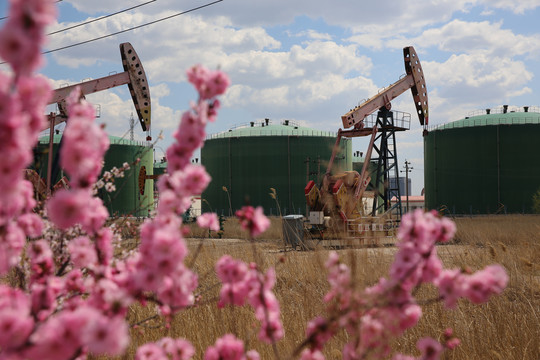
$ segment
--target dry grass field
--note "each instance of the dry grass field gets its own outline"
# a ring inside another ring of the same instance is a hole
[[[418,326],[408,332],[395,345],[395,350],[416,355],[415,343],[419,338],[429,335],[436,337],[451,326],[463,344],[444,355],[444,359],[519,359],[540,360],[540,216],[495,216],[455,219],[458,229],[454,243],[438,247],[438,252],[447,267],[469,267],[474,271],[492,263],[500,263],[506,268],[510,278],[508,287],[503,294],[480,306],[462,300],[455,310],[447,310],[437,303],[425,306],[423,316]],[[200,275],[200,304],[177,315],[167,330],[160,321],[151,321],[134,329],[130,351],[124,358],[131,359],[137,346],[164,336],[185,337],[193,343],[197,350],[196,358],[201,358],[205,348],[225,333],[232,333],[245,340],[248,349],[255,348],[260,352],[262,359],[274,359],[272,347],[260,343],[255,339],[259,327],[250,307],[217,309],[216,302],[219,286],[213,268],[217,259],[226,253],[246,261],[253,261],[257,258],[263,269],[275,265],[278,279],[274,290],[281,303],[282,317],[286,333],[277,346],[281,358],[286,359],[303,339],[307,321],[324,312],[322,299],[328,288],[324,265],[329,249],[319,249],[312,251],[283,251],[280,219],[272,219],[273,227],[255,243],[255,251],[233,220],[226,221],[224,235],[228,239],[207,238],[208,232],[194,230],[189,245],[194,268]],[[355,277],[360,286],[372,285],[380,276],[386,276],[395,248],[390,246],[339,250],[340,257],[346,262],[355,266]],[[348,338],[344,331],[325,348],[326,359],[340,359],[342,346]],[[136,307],[130,312],[129,321],[135,324],[154,314],[153,309]],[[436,294],[433,288],[425,286],[418,294],[420,301],[433,298]]]

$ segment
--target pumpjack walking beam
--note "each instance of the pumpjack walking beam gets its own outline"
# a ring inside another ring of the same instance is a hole
[[[420,124],[424,127],[424,133],[426,132],[429,118],[427,89],[421,65],[413,46],[403,48],[404,62],[406,74],[397,81],[381,91],[376,95],[360,104],[341,117],[343,126],[345,130],[339,129],[336,141],[321,187],[322,193],[330,191],[328,187],[331,171],[335,157],[339,149],[339,144],[342,137],[355,137],[372,135],[368,151],[369,153],[373,149],[376,153],[377,165],[376,188],[383,203],[379,205],[375,204],[371,215],[377,215],[381,208],[388,212],[391,193],[396,193],[395,189],[389,189],[388,183],[390,172],[394,170],[397,178],[397,152],[395,140],[395,132],[409,129],[395,125],[392,117],[391,106],[391,101],[406,91],[411,90]],[[378,110],[380,120],[370,127],[364,123],[364,118]],[[315,208],[323,208],[328,204],[322,203],[314,203]],[[364,171],[368,168],[364,166],[361,177],[362,181],[368,178]],[[373,140],[376,133],[380,144],[377,146]],[[398,186],[397,201],[401,210]]]
[[[140,123],[142,129],[147,132],[147,141],[151,140],[150,132],[151,122],[151,103],[149,87],[146,75],[141,62],[131,43],[121,43],[120,50],[124,72],[115,74],[65,87],[55,89],[49,104],[58,104],[59,114],[50,114],[48,124],[43,130],[51,128],[50,142],[52,143],[53,127],[67,120],[67,114],[65,100],[76,87],[80,87],[82,96],[124,85],[128,85],[130,92]],[[58,169],[58,156],[62,141],[60,142],[56,157],[52,160],[52,150],[49,154],[49,158],[47,180],[47,189],[52,190],[51,180],[57,177]]]

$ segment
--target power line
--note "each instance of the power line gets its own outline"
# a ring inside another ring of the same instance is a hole
[[[147,2],[122,10],[103,16],[99,17],[95,19],[91,20],[68,27],[47,34],[48,36],[52,35],[79,27],[85,25],[111,17],[119,14],[125,12],[138,8],[156,1],[158,0],[152,0]]]
[[[63,50],[85,44],[106,38],[127,32],[134,30],[157,23],[163,21],[201,9],[207,7],[211,6],[215,4],[224,1],[222,0],[218,0],[178,13],[156,20],[140,25],[113,33],[102,36],[92,39],[77,43],[47,51],[41,53],[43,54],[47,54],[58,51]]]

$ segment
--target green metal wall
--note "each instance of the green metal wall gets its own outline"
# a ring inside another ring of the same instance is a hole
[[[109,149],[105,155],[103,171],[111,170],[114,167],[121,168],[124,162],[130,163],[131,169],[125,172],[124,177],[115,179],[116,191],[109,193],[102,190],[98,193],[111,215],[128,216],[148,216],[154,205],[153,180],[146,180],[144,195],[139,193],[138,178],[141,167],[145,165],[148,176],[153,173],[153,152],[151,147],[147,147],[134,142],[113,137],[111,137],[111,143]],[[45,180],[47,175],[47,169],[49,148],[48,143],[48,137],[43,137],[34,150],[34,161],[31,167]],[[62,135],[54,135],[53,157],[56,155],[58,144]],[[60,172],[58,178],[51,181],[55,184],[64,174]],[[137,164],[133,164],[138,157],[140,160]]]
[[[454,214],[531,213],[533,195],[540,186],[540,162],[537,157],[540,152],[540,124],[500,124],[493,125],[436,130],[430,132],[424,138],[425,196],[426,209],[443,209]]]
[[[202,163],[212,178],[212,182],[202,195],[202,211],[213,211],[219,214],[229,215],[231,207],[233,213],[244,205],[263,206],[267,215],[305,214],[306,208],[304,189],[309,179],[318,182],[317,174],[320,167],[319,179],[324,175],[335,141],[335,137],[287,135],[289,136],[247,136],[218,138],[207,140],[201,152]],[[352,170],[352,141],[346,138],[341,140],[340,151],[335,160],[334,171]],[[276,190],[279,204],[279,210],[275,200],[269,195],[271,187]],[[229,207],[229,194],[231,203]],[[222,190],[226,187],[227,191]]]
[[[135,145],[117,144],[111,143],[110,147],[105,156],[105,161],[104,170],[106,171],[115,166],[118,168],[122,166],[124,162],[128,162],[132,168],[126,172],[124,177],[115,179],[116,191],[111,193],[101,191],[100,194],[111,215],[125,215],[141,217],[147,217],[154,207],[154,188],[153,184],[154,180],[147,179],[145,183],[144,195],[139,192],[139,174],[143,165],[147,175],[152,175],[154,166],[153,159],[153,152],[151,147],[147,147]],[[133,164],[138,157],[141,161],[134,165]]]

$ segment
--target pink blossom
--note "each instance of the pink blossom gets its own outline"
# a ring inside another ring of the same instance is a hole
[[[437,254],[437,248],[433,248],[427,259],[424,259],[422,270],[422,282],[427,283],[432,283],[440,275],[443,270],[443,265],[440,259]]]
[[[220,229],[219,221],[217,215],[214,213],[205,213],[197,217],[197,223],[199,227],[206,228],[213,231],[219,231]]]
[[[267,343],[273,343],[280,339],[284,336],[284,331],[280,317],[280,311],[279,302],[271,290],[275,283],[275,269],[269,268],[264,277],[252,266],[250,281],[249,280],[250,288],[248,299],[250,304],[255,310],[255,316],[261,323],[261,328],[258,335],[259,339]]]
[[[417,344],[418,349],[421,351],[423,360],[438,360],[440,357],[444,349],[442,345],[437,341],[430,337],[426,337],[419,340]]]
[[[455,337],[450,339],[445,343],[445,347],[452,350],[453,349],[454,349],[458,346],[459,346],[461,342],[459,338],[455,338]]]
[[[81,346],[80,335],[81,326],[85,321],[79,321],[80,319],[72,313],[64,312],[61,314],[51,318],[44,322],[31,337],[31,345],[26,352],[26,357],[31,359],[58,360],[73,358],[77,350]]]
[[[24,212],[29,212],[34,208],[36,203],[33,197],[33,186],[29,181],[21,179],[15,183],[6,182],[6,178],[0,176],[0,184],[4,185],[3,189],[0,193],[0,221],[6,221],[6,219],[19,215]],[[3,174],[2,169],[0,169],[0,174]],[[18,171],[20,176],[20,168]]]
[[[98,233],[105,223],[109,215],[108,211],[104,205],[102,199],[95,197],[90,197],[86,206],[85,212],[86,216],[81,224],[84,231],[90,234]]]
[[[199,65],[195,65],[187,71],[188,81],[194,85],[199,94],[202,99],[210,99],[218,95],[223,94],[230,83],[230,81],[227,75],[221,71],[217,70],[215,71],[209,70]]]
[[[113,255],[113,250],[112,243],[113,233],[110,228],[101,228],[95,235],[95,241],[98,258],[99,262],[104,265],[109,265],[112,259]]]
[[[70,117],[63,135],[64,139],[63,145],[60,151],[61,161],[62,166],[70,176],[70,182],[74,187],[85,188],[89,188],[97,179],[102,169],[102,163],[103,157],[109,146],[108,135],[95,124],[87,121],[83,118],[78,118]]]
[[[5,26],[0,31],[0,56],[10,63],[15,73],[22,75],[28,75],[38,67],[42,61],[42,57],[39,50],[40,46],[44,43],[45,38],[44,34],[45,26],[53,22],[56,13],[56,9],[52,0],[45,0],[41,1],[11,1],[10,11],[10,15]]]
[[[198,283],[198,279],[195,273],[194,273],[183,265],[183,263],[179,263],[175,270],[169,276],[163,277],[157,288],[156,293],[160,301],[164,304],[178,310],[188,307],[194,303],[194,297],[193,292],[197,287]]]
[[[239,305],[243,305],[250,291],[250,274],[247,266],[244,262],[234,259],[228,255],[223,255],[217,262],[215,266],[217,274],[222,283],[222,287],[220,293],[220,299],[218,303],[219,308],[228,304]]]
[[[457,302],[457,300],[463,296],[463,291],[465,280],[465,278],[457,268],[452,270],[443,270],[438,277],[434,280],[434,284],[438,287],[440,295],[442,298],[446,307],[450,308],[454,308]]]
[[[244,345],[242,341],[238,339],[232,334],[227,334],[217,340],[215,345],[207,348],[204,356],[204,360],[245,360]]]
[[[250,350],[246,352],[246,360],[260,360],[260,354],[255,350]]]
[[[395,354],[392,358],[392,360],[416,360],[418,359],[412,356],[400,354]]]
[[[200,195],[208,185],[211,179],[202,165],[188,165],[181,171],[176,171],[168,176],[163,178],[158,184],[159,189],[172,189],[178,196],[188,197],[194,195]]]
[[[339,297],[340,305],[343,306],[347,306],[351,299],[350,298],[352,294],[351,289],[351,278],[350,269],[345,265],[339,262],[339,258],[336,252],[332,251],[329,255],[328,259],[325,265],[328,271],[327,279],[330,285],[330,289],[323,299],[327,303]]]
[[[127,308],[132,304],[133,299],[129,294],[126,289],[120,287],[113,281],[107,278],[101,278],[93,286],[89,286],[90,294],[87,300],[87,304],[109,316],[125,315],[127,312]]]
[[[108,318],[104,316],[97,316],[90,319],[87,326],[82,333],[82,339],[90,352],[97,354],[120,355],[126,348],[129,342],[129,337],[127,325],[123,318],[118,317]]]
[[[30,293],[32,304],[32,312],[37,315],[38,320],[42,321],[52,314],[55,310],[57,305],[56,301],[57,297],[61,294],[64,289],[64,282],[62,278],[51,276],[49,276],[42,281],[33,283],[30,287]]]
[[[411,328],[417,324],[422,315],[422,309],[419,305],[415,304],[407,304],[397,311],[397,317],[399,320],[399,330],[398,334],[410,328]]]
[[[69,242],[68,247],[71,257],[74,266],[81,268],[89,267],[97,264],[97,256],[94,244],[91,241],[88,237],[82,236],[74,239]]]
[[[47,241],[43,240],[36,240],[38,241],[31,242],[28,247],[28,253],[30,260],[30,265],[32,273],[30,278],[31,282],[42,282],[47,281],[47,277],[53,275],[54,271],[54,265],[53,254],[51,250]]]
[[[35,36],[27,36],[30,34],[24,30],[22,26],[20,26],[15,22],[22,21],[22,19],[12,18],[8,22],[9,26],[4,26],[0,31],[0,56],[8,62],[16,73],[27,75],[40,66],[43,60],[39,53],[39,45],[42,41],[42,37],[39,33]],[[36,37],[39,43],[33,42]]]
[[[262,207],[253,208],[252,206],[245,206],[236,211],[236,216],[239,220],[242,228],[249,231],[251,237],[255,237],[263,233],[270,225],[270,220],[264,215]]]
[[[11,348],[16,348],[23,344],[31,333],[34,326],[34,321],[30,316],[19,313],[21,312],[7,311],[2,309],[0,312],[0,330],[2,335],[0,338],[0,347],[5,350],[9,350]]]
[[[28,296],[18,289],[14,289],[4,285],[0,285],[0,332],[3,336],[0,336],[0,348],[7,350],[11,348],[16,348],[24,343],[30,334],[34,326],[34,322],[30,314],[30,302]]]
[[[325,358],[323,354],[320,350],[308,349],[304,349],[301,354],[300,360],[325,360]]]
[[[384,331],[384,327],[382,322],[375,317],[368,314],[362,317],[360,324],[360,339],[362,348],[367,351],[372,351],[382,345]]]
[[[423,258],[412,242],[406,242],[400,246],[400,248],[392,264],[390,272],[390,277],[396,281],[404,285],[410,283],[413,288],[416,285],[420,277],[421,271],[420,265],[422,264]]]
[[[180,145],[185,148],[187,152],[191,152],[203,145],[206,134],[205,129],[205,125],[199,115],[189,111],[183,113],[181,120],[179,128],[173,133],[173,137],[177,140]]]
[[[198,90],[201,88],[208,79],[210,75],[210,70],[203,66],[199,65],[195,65],[190,68],[186,71],[187,78],[190,83]]]
[[[491,265],[467,277],[466,278],[463,290],[463,296],[467,298],[472,302],[476,304],[482,303],[487,301],[491,295],[500,294],[506,286],[508,282],[508,276],[502,266],[498,265]]]
[[[190,160],[193,154],[194,150],[190,147],[183,144],[177,143],[173,143],[166,151],[167,165],[167,169],[169,173],[181,170],[190,163]]]
[[[90,200],[91,195],[89,191],[83,190],[67,190],[63,189],[56,192],[52,198],[47,203],[47,213],[52,222],[61,229],[67,229],[77,224],[82,224],[85,220],[87,215],[85,211],[87,205]]]
[[[441,243],[447,242],[453,238],[455,234],[456,230],[456,227],[454,222],[447,218],[442,217],[440,220],[441,229],[439,237],[438,236],[438,241],[443,242]]]
[[[65,288],[68,292],[81,293],[85,293],[85,286],[81,269],[73,269],[65,275]]]
[[[169,359],[163,348],[158,345],[154,343],[146,343],[138,348],[135,355],[135,360],[167,360]]]
[[[195,350],[191,343],[184,339],[180,338],[174,339],[169,337],[165,337],[161,339],[156,343],[166,352],[167,359],[174,360],[188,360],[192,358],[195,354]]]
[[[29,77],[23,76],[18,79],[17,84],[18,95],[22,109],[25,112],[29,115],[29,121],[28,125],[30,132],[37,135],[38,133],[42,131],[46,123],[46,119],[43,110],[47,105],[52,95],[52,90],[48,79],[42,76]],[[37,136],[32,136],[31,141],[34,142],[37,140]]]
[[[316,317],[316,318],[308,322],[306,332],[307,337],[311,340],[311,349],[317,349],[322,350],[324,346],[335,334],[335,330],[330,322],[325,319],[321,317]]]
[[[40,0],[22,1],[12,1],[12,7],[10,10],[10,15],[16,18],[29,17],[33,19],[23,26],[27,29],[32,29],[33,26],[41,26],[49,24],[55,20],[57,13],[53,0]]]
[[[22,215],[17,218],[17,223],[22,230],[24,231],[27,236],[35,238],[41,235],[43,231],[44,226],[41,217],[36,214],[31,213],[27,213]]]

